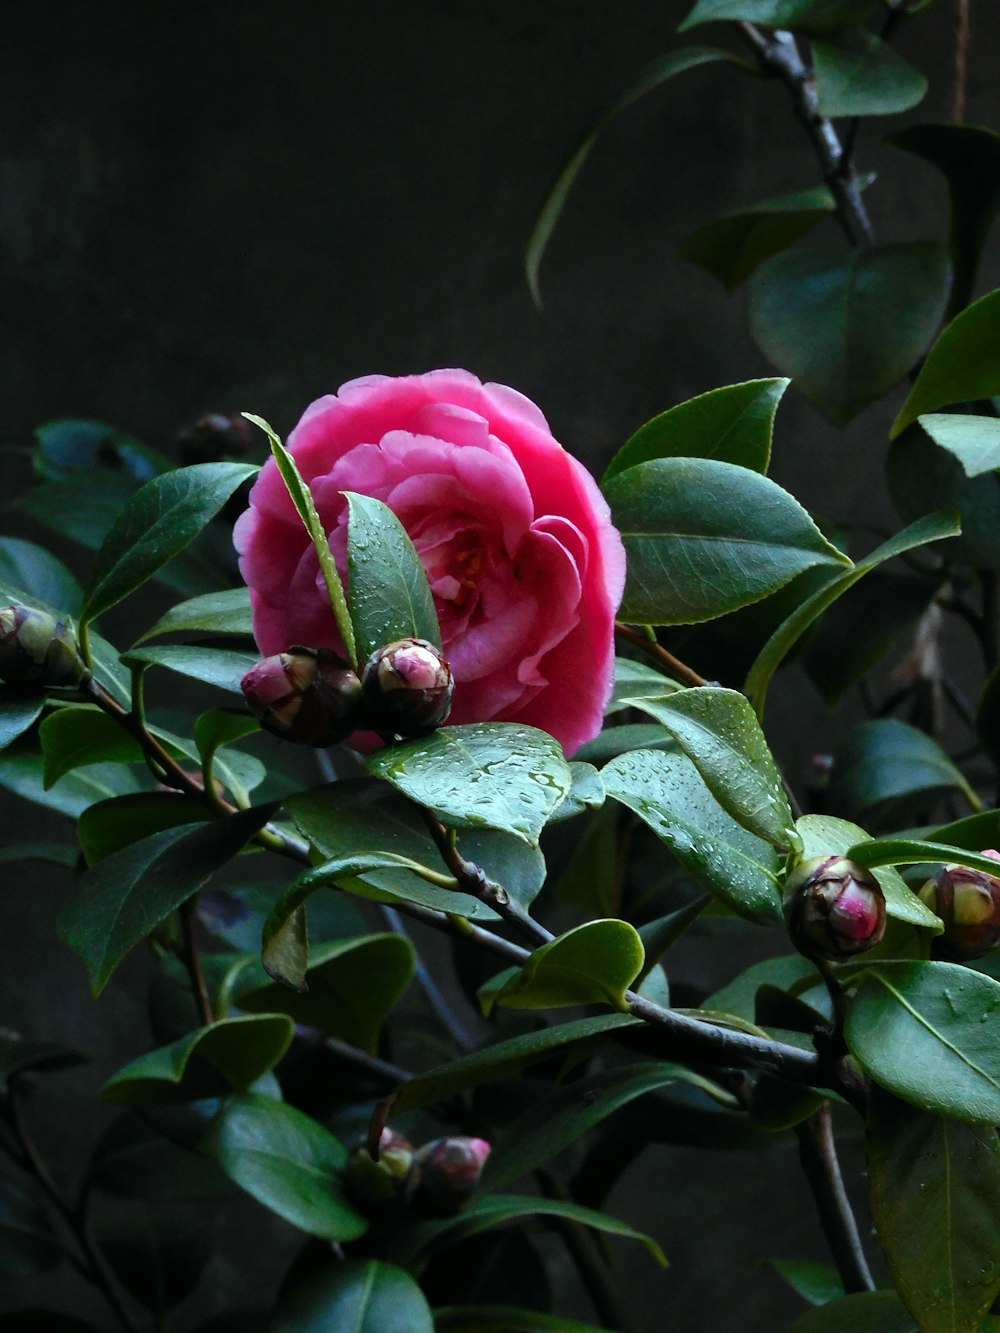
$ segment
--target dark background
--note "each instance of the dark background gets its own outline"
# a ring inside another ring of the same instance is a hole
[[[522,250],[547,184],[580,136],[650,58],[680,41],[673,32],[688,3],[629,0],[418,0],[120,4],[16,2],[1,6],[0,397],[3,407],[2,495],[11,499],[28,475],[21,447],[37,424],[62,415],[102,418],[169,452],[177,433],[206,411],[256,411],[286,433],[308,401],[360,373],[407,373],[453,364],[513,385],[539,402],[560,440],[597,470],[638,423],[698,391],[770,373],[745,332],[740,299],[675,254],[678,242],[702,221],[745,202],[816,183],[816,166],[781,86],[713,66],[687,73],[630,109],[599,142],[575,189],[542,268],[543,312],[533,308],[522,274]],[[636,1328],[769,1330],[801,1306],[759,1262],[768,1256],[822,1257],[810,1202],[789,1153],[715,1158],[660,1148],[647,1151],[610,1200],[611,1210],[658,1235],[674,1265],[661,1275],[638,1250],[622,1248],[623,1287],[637,1302]],[[58,1085],[86,1105],[98,1083],[142,1046],[142,958],[131,959],[97,1004],[88,999],[80,966],[51,936],[51,912],[69,885],[48,885],[34,868],[5,886],[9,942],[0,999],[0,1024],[96,1051],[94,1066]],[[772,474],[817,514],[875,525],[893,523],[878,469],[899,391],[840,433],[792,393],[780,409]],[[867,195],[882,240],[941,235],[944,191],[929,166],[880,146],[881,134],[907,120],[948,118],[953,7],[942,0],[898,36],[898,48],[931,77],[931,94],[917,112],[862,128],[858,164],[880,173]],[[807,683],[792,672],[771,705],[777,748],[794,776],[830,742],[851,707],[829,720]],[[1000,123],[994,7],[974,0],[968,121]],[[79,1151],[49,1106],[49,1147],[64,1173]],[[5,830],[24,823],[28,807],[10,798],[0,808]],[[728,30],[697,30],[688,40],[734,45]],[[8,509],[5,531],[39,536]],[[979,290],[1000,280],[995,247]],[[28,1299],[20,1288],[0,1295],[0,1310]],[[568,1293],[561,1308],[586,1317],[587,1306]],[[257,1268],[257,1255],[227,1261]]]

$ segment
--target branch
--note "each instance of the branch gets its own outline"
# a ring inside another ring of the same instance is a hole
[[[874,1290],[875,1286],[864,1252],[854,1214],[845,1190],[837,1156],[829,1101],[824,1103],[809,1120],[796,1127],[802,1166],[814,1194],[822,1226],[847,1294]]]
[[[673,679],[689,687],[700,687],[710,683],[672,654],[654,639],[649,638],[624,622],[615,621],[615,635],[631,644],[650,657]]]

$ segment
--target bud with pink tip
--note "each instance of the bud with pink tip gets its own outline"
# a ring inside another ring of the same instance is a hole
[[[491,1144],[484,1139],[459,1136],[451,1136],[430,1141],[417,1150],[415,1159],[420,1171],[419,1184],[420,1199],[429,1210],[441,1215],[449,1215],[458,1211],[468,1200],[476,1189],[486,1161],[491,1151]]]
[[[932,943],[934,952],[956,960],[972,959],[995,949],[1000,943],[1000,878],[979,870],[952,864],[943,866],[919,890],[920,899],[944,922],[944,933]],[[1000,862],[1000,851],[986,848],[981,855]]]
[[[360,1205],[378,1209],[406,1198],[412,1191],[416,1178],[413,1147],[404,1136],[386,1127],[380,1135],[378,1159],[372,1157],[367,1146],[360,1146],[351,1153],[345,1165],[344,1180],[351,1194]]]
[[[287,740],[319,747],[331,746],[345,739],[360,725],[361,687],[358,677],[337,654],[329,650],[294,645],[285,652],[260,661],[242,678],[241,687],[249,707],[265,729]]]
[[[822,856],[805,860],[795,867],[786,880],[783,897],[784,914],[794,943],[801,952],[809,956],[838,960],[865,952],[875,946],[883,937],[886,921],[885,901],[881,887],[872,872],[841,856]]]
[[[367,725],[380,734],[413,737],[429,735],[446,720],[451,707],[454,683],[449,663],[434,645],[424,639],[404,638],[387,644],[372,654],[365,666],[362,677],[362,686]]]
[[[10,685],[36,685],[42,687],[77,687],[89,677],[90,671],[80,656],[74,636],[66,625],[47,612],[31,607],[9,605],[0,608],[0,680]]]

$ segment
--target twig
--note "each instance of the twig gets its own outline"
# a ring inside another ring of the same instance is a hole
[[[627,1333],[628,1325],[593,1234],[579,1222],[567,1219],[555,1219],[556,1229],[563,1239],[600,1321],[622,1333]],[[550,1172],[539,1170],[534,1174],[544,1196],[568,1202],[575,1202],[570,1192]]]
[[[967,76],[971,26],[969,0],[956,0],[955,19],[955,37],[953,71],[952,110],[952,122],[960,126],[965,122],[966,108]]]
[[[620,621],[615,621],[615,635],[633,645],[650,657],[673,679],[689,687],[698,687],[706,685],[708,681],[677,658],[655,640],[647,637],[632,627]]]
[[[851,1205],[845,1190],[837,1156],[829,1102],[824,1102],[809,1120],[795,1128],[799,1139],[800,1160],[816,1201],[822,1226],[847,1294],[874,1290],[875,1286],[866,1258]]]
[[[858,247],[874,245],[874,235],[855,172],[831,121],[819,113],[815,85],[811,70],[804,64],[792,33],[782,31],[766,34],[750,22],[737,22],[737,29],[753,48],[763,66],[780,77],[790,92],[795,110],[808,135],[819,160],[825,180],[834,197],[839,222],[851,245]]]
[[[327,1036],[323,1042],[324,1048],[332,1054],[364,1071],[382,1083],[395,1087],[412,1079],[413,1074],[397,1065],[370,1054],[340,1039]]]
[[[206,1027],[214,1023],[214,1011],[203,969],[197,935],[197,896],[193,896],[181,905],[179,912],[184,942],[184,962],[187,969],[201,1024]]]

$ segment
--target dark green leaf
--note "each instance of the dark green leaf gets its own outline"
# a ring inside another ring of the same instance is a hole
[[[255,1013],[277,1013],[289,1015],[295,1023],[315,1027],[374,1054],[381,1026],[409,984],[414,968],[414,948],[407,938],[394,934],[377,934],[330,942],[312,953],[305,976],[308,988],[299,994],[275,982],[246,991],[237,991],[238,1006]]]
[[[34,543],[13,537],[0,536],[0,584],[14,586],[60,610],[65,614],[76,615],[82,603],[82,590],[78,581],[62,562],[44,548]]]
[[[132,1297],[151,1310],[162,1313],[183,1301],[197,1286],[211,1255],[207,1236],[199,1235],[191,1224],[181,1228],[171,1219],[151,1217],[147,1215],[103,1219],[96,1229],[97,1246],[118,1280]]]
[[[635,750],[651,750],[655,749],[676,750],[677,748],[672,736],[661,727],[650,723],[635,723],[606,728],[599,736],[588,742],[577,751],[575,757],[580,760],[585,760],[601,768],[611,760]]]
[[[613,691],[605,710],[606,716],[631,706],[633,700],[644,698],[661,698],[667,694],[675,693],[683,687],[653,668],[641,663],[618,657],[615,661],[615,679]]]
[[[89,479],[95,468],[112,476],[120,472],[135,486],[170,468],[167,457],[113,426],[93,420],[69,418],[53,420],[38,427],[34,432],[36,443],[35,464],[38,475],[49,480],[67,480],[80,484],[80,474],[87,474]]]
[[[848,558],[827,542],[804,509],[784,490],[758,473],[726,463],[700,458],[659,458],[627,469],[608,482],[604,490],[625,546],[629,572],[620,617],[633,623],[686,624],[712,619],[769,595],[806,569],[819,565],[850,565]]]
[[[639,934],[644,946],[645,961],[638,979],[643,980],[667,950],[705,910],[710,901],[706,896],[698,896],[680,908],[639,927]]]
[[[827,40],[815,40],[811,43],[819,114],[827,117],[885,115],[904,111],[917,104],[927,92],[927,79],[884,42],[864,28],[855,28]]]
[[[408,637],[422,638],[441,648],[441,642],[437,616],[426,573],[408,535],[396,515],[382,501],[345,490],[349,511],[348,538],[349,603],[359,662],[363,662],[380,647],[395,640]]]
[[[785,28],[808,33],[836,30],[863,21],[873,9],[873,0],[697,0],[695,7],[680,26],[680,32],[703,22],[726,20],[744,20],[763,24],[775,28]]]
[[[834,1265],[822,1263],[805,1261],[773,1260],[772,1265],[798,1295],[813,1305],[823,1305],[844,1296],[843,1284]]]
[[[938,446],[915,427],[911,427],[891,445],[886,462],[886,477],[890,494],[897,511],[905,518],[914,518],[945,503],[957,511],[961,522],[961,534],[941,553],[952,559],[984,569],[1000,570],[1000,550],[996,541],[996,533],[1000,520],[1000,474],[988,473],[969,479],[956,456]]]
[[[124,847],[164,830],[213,818],[211,810],[201,801],[178,793],[156,791],[133,793],[96,802],[81,813],[78,823],[80,845],[88,865],[92,865]]]
[[[461,828],[489,828],[507,832],[534,846],[547,819],[571,788],[571,774],[558,742],[545,732],[515,723],[484,723],[438,729],[430,737],[383,748],[368,757],[368,769],[414,801],[431,809],[444,823]]]
[[[893,1291],[875,1291],[851,1295],[822,1305],[801,1316],[788,1326],[785,1333],[848,1333],[913,1333],[918,1333],[916,1323]]]
[[[665,726],[694,765],[716,800],[740,825],[781,850],[796,845],[794,818],[783,788],[781,776],[756,717],[746,697],[736,691],[710,686],[682,690],[662,700],[636,700],[634,705]]]
[[[0,848],[0,863],[9,863],[23,861],[40,861],[72,869],[76,864],[78,857],[77,849],[67,844],[47,843],[14,843]]]
[[[494,1305],[482,1306],[465,1305],[435,1309],[435,1333],[604,1333],[597,1326],[566,1318],[516,1307]]]
[[[389,1333],[393,1330],[409,1333],[434,1333],[435,1321],[421,1289],[407,1272],[393,1264],[373,1259],[349,1259],[309,1271],[283,1290],[269,1328],[271,1333]]]
[[[0,755],[0,785],[37,804],[76,818],[93,802],[139,790],[140,784],[130,769],[119,764],[95,764],[66,775],[51,790],[45,787],[43,777],[43,760],[42,755],[13,749]]]
[[[34,486],[17,499],[17,507],[63,538],[69,538],[94,551],[99,547],[122,509],[135,492],[136,481],[119,471],[101,470],[98,484],[81,485],[79,477],[50,481]]]
[[[693,457],[706,458],[741,466],[762,474],[766,472],[770,456],[774,420],[779,402],[789,383],[788,379],[761,379],[715,389],[679,404],[655,417],[637,430],[616,453],[604,474],[602,486],[619,473],[637,464],[664,457]]]
[[[936,741],[915,727],[894,718],[881,718],[865,722],[856,727],[837,751],[829,787],[830,805],[850,816],[857,815],[890,799],[921,793],[951,789],[961,791],[973,808],[980,809],[980,802],[962,774],[951,762]]]
[[[922,864],[929,861],[960,864],[990,874],[995,873],[998,862],[976,852],[930,840],[899,837],[889,837],[865,841],[850,848],[848,855],[865,866],[895,864]]]
[[[501,1006],[519,1009],[547,1008],[573,1004],[608,1003],[625,1011],[629,1006],[624,994],[642,967],[644,956],[642,942],[634,927],[622,920],[608,919],[588,922],[561,935],[536,949],[497,995],[496,1000]]]
[[[87,1062],[88,1056],[60,1043],[23,1040],[18,1034],[0,1027],[0,1098],[8,1094],[10,1082],[21,1074],[39,1071],[58,1071]]]
[[[345,1198],[339,1179],[347,1154],[342,1144],[316,1121],[280,1101],[254,1094],[227,1096],[198,1146],[219,1164],[229,1177],[266,1207],[300,1229],[334,1242],[356,1239],[368,1229],[366,1221]]]
[[[957,315],[943,330],[930,350],[890,432],[893,439],[909,424],[922,415],[954,403],[967,402],[1000,395],[1000,362],[993,352],[1000,339],[1000,288],[982,297]]]
[[[872,1211],[893,1283],[925,1333],[976,1333],[1000,1286],[1000,1145],[995,1128],[969,1125],[922,1112],[875,1086],[869,1099],[866,1142]]]
[[[142,1119],[143,1112],[131,1112],[118,1117],[99,1141],[91,1163],[89,1180],[92,1187],[116,1196],[146,1200],[147,1207],[152,1199],[192,1199],[217,1198],[236,1193],[228,1179],[202,1156],[175,1144]]]
[[[770,256],[788,249],[795,241],[833,213],[835,205],[829,190],[821,186],[767,199],[709,221],[685,239],[679,248],[680,256],[696,263],[720,279],[730,291],[735,290]]]
[[[748,286],[751,333],[761,350],[779,370],[790,375],[807,398],[835,425],[844,425],[870,403],[889,391],[910,369],[926,349],[944,312],[950,280],[944,248],[935,243],[915,242],[845,252],[797,249],[772,257],[755,272]]]
[[[214,874],[232,859],[267,821],[277,807],[270,805],[242,811],[202,824],[167,829],[120,850],[87,871],[78,882],[74,896],[58,923],[59,935],[85,961],[95,995],[101,991],[120,960],[164,918],[196,892]]]
[[[197,632],[213,635],[229,633],[249,635],[253,632],[248,588],[241,587],[201,595],[185,601],[171,608],[140,636],[136,643],[174,632]]]
[[[642,71],[635,82],[614,105],[610,107],[581,141],[550,187],[534,225],[525,252],[525,268],[528,285],[535,304],[541,306],[539,271],[542,258],[573,184],[597,140],[606,128],[627,108],[677,74],[702,64],[723,60],[746,69],[750,67],[731,52],[714,48],[698,46],[671,52],[656,59]]]
[[[44,759],[44,781],[46,788],[52,787],[61,777],[78,767],[98,763],[142,763],[143,753],[139,743],[112,718],[96,707],[88,705],[62,707],[46,717],[39,730],[39,738]]]
[[[122,655],[122,662],[128,666],[140,663],[161,666],[188,677],[236,694],[241,695],[240,680],[261,659],[254,654],[219,648],[206,648],[183,644],[171,644],[148,648],[133,649]]]
[[[554,885],[555,898],[588,918],[619,915],[619,900],[622,888],[619,859],[621,840],[621,810],[613,803],[608,803],[586,824],[583,832],[573,844],[567,860]]]
[[[919,416],[919,423],[935,443],[955,456],[962,465],[966,476],[971,478],[1000,468],[1000,420],[988,416],[944,413]]]
[[[51,1227],[44,1209],[35,1194],[8,1176],[0,1176],[0,1276],[13,1279],[28,1277],[52,1268],[65,1257],[65,1249],[60,1239]]]
[[[881,962],[867,973],[849,1011],[845,1034],[852,1055],[875,1081],[916,1107],[973,1124],[1000,1124],[1000,983],[963,966],[940,962]]]
[[[127,503],[99,549],[80,622],[90,621],[126,597],[195,538],[240,484],[254,475],[256,468],[245,464],[221,462],[201,464],[169,472],[146,482]]]
[[[33,726],[45,707],[46,699],[44,692],[23,692],[10,687],[0,686],[0,749],[5,748]]]
[[[775,923],[782,918],[777,881],[778,858],[773,848],[741,827],[719,806],[687,756],[654,751],[633,751],[614,760],[601,771],[608,794],[639,814],[696,880],[740,915],[766,923]]]

